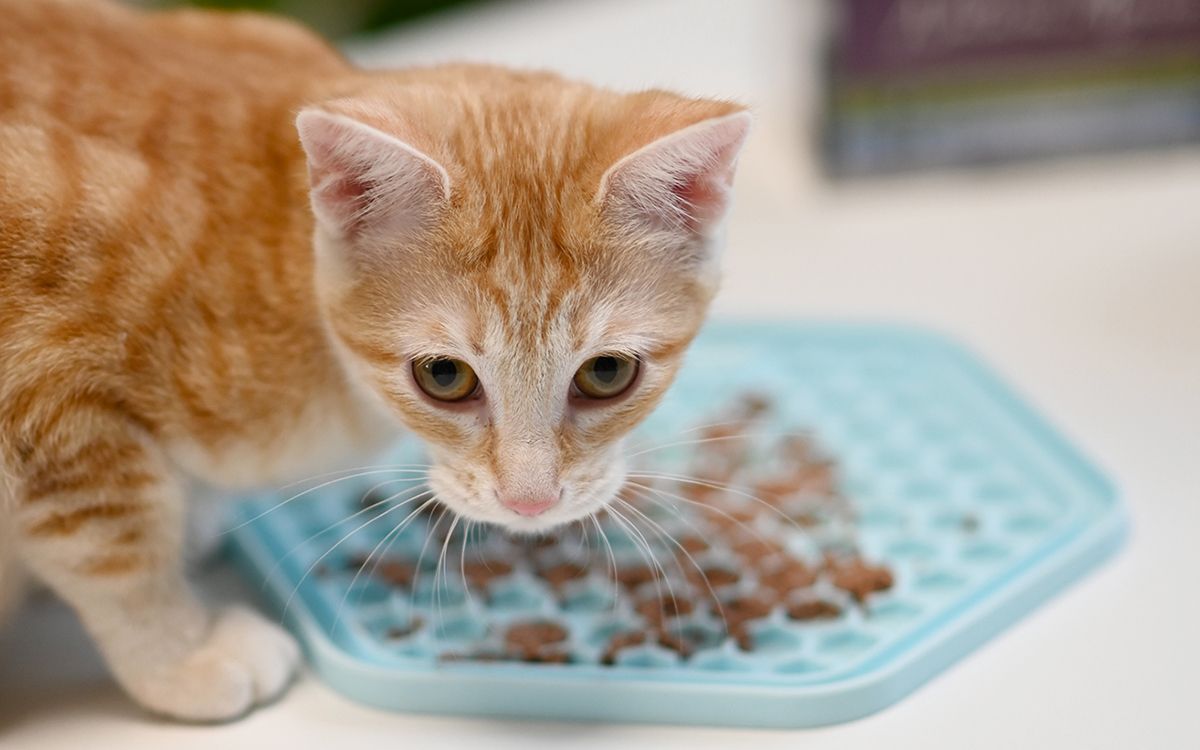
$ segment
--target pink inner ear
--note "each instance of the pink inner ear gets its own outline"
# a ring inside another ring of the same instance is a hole
[[[313,169],[311,177],[311,185],[315,199],[332,211],[336,211],[338,215],[337,223],[349,234],[357,234],[362,229],[361,225],[369,205],[367,185],[361,180],[349,175],[337,175],[327,171]]]
[[[312,202],[318,220],[329,230],[340,236],[355,239],[371,236],[385,239],[402,237],[424,229],[449,196],[449,179],[444,169],[429,157],[396,138],[350,118],[317,110],[307,110],[297,119],[297,127],[308,158]]]
[[[721,178],[717,175],[698,174],[685,177],[674,182],[670,189],[675,198],[674,203],[679,207],[678,214],[687,230],[697,231],[720,218],[726,208],[728,200],[729,181]]]
[[[721,219],[727,209],[737,156],[748,132],[749,118],[744,112],[699,123],[660,139],[624,158],[611,168],[601,183],[603,201],[618,213],[618,218],[659,229],[679,229],[694,233],[704,232]]]

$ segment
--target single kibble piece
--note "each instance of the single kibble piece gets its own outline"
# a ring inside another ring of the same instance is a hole
[[[807,588],[813,585],[817,579],[817,572],[804,563],[793,558],[786,558],[784,562],[769,570],[760,573],[760,580],[764,587],[772,591],[781,599],[794,591]]]
[[[375,576],[393,586],[400,587],[407,587],[411,586],[416,575],[416,565],[396,560],[385,560],[380,562],[375,571]]]
[[[718,504],[711,500],[701,511],[712,524],[726,531],[731,531],[736,528],[746,528],[747,524],[757,518],[761,511],[761,507],[752,502],[740,503],[732,505],[728,504]]]
[[[619,651],[627,648],[643,644],[647,639],[647,633],[640,631],[629,631],[615,634],[608,642],[600,657],[600,662],[605,665],[613,665],[616,660],[616,656]]]
[[[726,625],[732,634],[734,630],[738,630],[749,621],[763,618],[770,614],[774,604],[769,598],[759,595],[751,595],[732,598],[721,603],[720,607],[714,604],[713,611],[716,616],[723,618]]]
[[[738,400],[737,411],[740,416],[746,419],[756,419],[764,416],[773,410],[773,399],[764,393],[750,392],[742,395]]]
[[[697,554],[706,551],[710,548],[710,544],[705,540],[698,536],[691,535],[682,537],[678,540],[681,548],[691,554]]]
[[[757,483],[754,488],[754,494],[760,499],[774,506],[780,506],[789,498],[799,492],[803,487],[803,481],[798,474],[768,478]]]
[[[690,568],[686,572],[689,579],[693,584],[701,587],[717,589],[737,583],[740,579],[740,575],[735,569],[717,566],[707,566],[698,571],[694,568]]]
[[[797,525],[805,529],[810,529],[819,526],[822,522],[821,515],[815,511],[811,510],[799,510],[788,514],[788,517]]]
[[[393,640],[397,640],[405,638],[417,631],[421,626],[423,621],[417,617],[413,617],[405,625],[395,625],[389,628],[385,634],[386,638]]]
[[[695,502],[706,503],[717,497],[723,490],[719,487],[711,485],[716,483],[709,483],[708,480],[702,480],[706,483],[700,483],[692,481],[682,482],[677,489],[677,493],[684,498]]]
[[[657,578],[656,571],[648,566],[630,566],[617,569],[616,576],[618,582],[627,587],[632,588],[636,588],[642,585],[653,581]]]
[[[791,463],[800,464],[807,464],[813,460],[816,452],[813,440],[809,436],[801,435],[794,435],[784,438],[778,445],[778,449],[781,455]]]
[[[679,633],[667,630],[660,630],[657,635],[657,643],[664,648],[674,651],[680,655],[684,659],[690,657],[695,650],[695,645],[686,639]]]
[[[894,583],[894,578],[890,569],[881,565],[872,565],[857,557],[847,560],[837,560],[827,561],[827,565],[833,585],[851,595],[858,602],[862,604],[870,594],[890,589]]]
[[[839,606],[829,601],[815,599],[790,604],[786,610],[787,616],[791,619],[799,621],[808,621],[840,618],[842,611]]]
[[[837,485],[836,465],[831,460],[821,460],[806,465],[797,472],[795,478],[799,491],[805,494],[824,495],[836,495]]]
[[[779,542],[762,537],[755,536],[736,542],[733,546],[733,551],[752,565],[757,566],[772,558],[783,554],[785,550],[784,545]]]
[[[521,544],[527,548],[532,549],[546,549],[554,546],[558,544],[558,538],[549,534],[532,537],[526,537],[521,540]]]
[[[485,561],[472,561],[465,563],[462,567],[462,573],[469,583],[478,588],[486,588],[494,579],[503,577],[512,573],[513,565],[507,561],[497,560],[489,560]]]
[[[567,562],[551,566],[539,571],[539,575],[553,587],[560,588],[571,581],[577,580],[586,576],[588,571],[587,567],[576,563]]]
[[[746,426],[741,419],[712,425],[703,429],[700,434],[700,440],[705,442],[700,444],[706,449],[712,448],[723,442],[738,443],[744,442]]]
[[[549,621],[531,621],[511,625],[505,633],[505,643],[511,649],[522,653],[539,650],[545,646],[566,641],[569,632],[562,626],[557,623]]]
[[[663,597],[644,600],[636,606],[636,611],[644,617],[648,622],[656,624],[670,618],[687,615],[694,611],[695,605],[692,600],[679,597]]]

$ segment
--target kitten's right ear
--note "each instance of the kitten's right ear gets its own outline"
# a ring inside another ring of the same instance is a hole
[[[601,180],[599,197],[616,220],[645,228],[673,230],[690,235],[704,235],[719,222],[728,208],[733,177],[738,155],[749,131],[751,118],[748,112],[741,111],[697,122],[660,138],[622,158],[605,173]]]
[[[347,239],[400,239],[413,236],[430,227],[450,198],[450,180],[445,168],[424,153],[395,137],[352,118],[318,109],[306,109],[299,114],[296,125],[308,162],[311,200],[316,217],[326,231],[337,237]]]

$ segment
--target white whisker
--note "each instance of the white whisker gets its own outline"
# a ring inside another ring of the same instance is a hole
[[[291,555],[317,538],[365,513],[370,511],[380,506],[394,501],[406,493],[421,489],[419,488],[408,488],[364,507],[351,515],[333,522],[294,546],[278,559],[274,563],[265,575],[263,584],[264,588],[275,572]],[[411,498],[407,498],[400,505],[407,504]]]
[[[699,479],[686,475],[652,472],[629,472],[630,477],[649,479],[661,479],[710,488],[731,493],[758,503],[798,531],[803,534],[807,534],[807,530],[778,508],[765,500],[726,483]]]
[[[408,473],[400,469],[378,469],[380,470],[364,471],[327,481],[316,486],[295,494],[233,527],[222,532],[221,536],[234,532],[290,503],[295,500],[329,486],[363,476],[368,476],[386,473]]]
[[[368,580],[374,577],[380,563],[383,559],[391,545],[410,519],[414,518],[432,499],[432,497],[413,510],[403,519],[384,535],[368,554],[366,558],[358,568],[342,596],[334,622],[330,632],[334,631],[340,621],[341,614],[350,593],[354,588],[364,570],[370,562],[372,566],[368,574]],[[430,495],[432,491],[426,490],[404,501],[404,505],[417,501],[423,496]],[[384,551],[371,563],[382,546]],[[359,591],[359,602],[363,593]]]
[[[303,583],[316,567],[330,554],[355,534],[364,528],[387,515],[402,505],[396,505],[369,519],[343,536],[331,547],[319,556],[307,569],[296,584],[287,599],[281,613],[281,620],[285,618],[291,602]]]

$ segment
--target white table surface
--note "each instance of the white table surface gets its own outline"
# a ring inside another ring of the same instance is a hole
[[[832,186],[819,180],[805,144],[814,80],[814,5],[786,0],[610,0],[604,3],[537,0],[438,19],[354,50],[365,61],[396,64],[462,57],[544,66],[622,87],[664,85],[747,100],[759,113],[758,127],[742,163],[719,313],[894,320],[926,324],[956,336],[981,352],[1116,480],[1133,517],[1133,537],[1118,557],[893,707],[846,725],[795,732],[523,722],[396,715],[354,705],[305,674],[283,700],[229,726],[190,728],[149,719],[135,710],[108,681],[92,649],[66,610],[47,599],[30,604],[0,636],[0,748],[376,747],[730,747],[734,746],[827,748],[1200,747],[1200,606],[1194,593],[1200,558],[1200,150],[1001,169],[981,174],[935,174]],[[217,600],[244,596],[232,572],[217,568],[202,575],[204,588]]]

